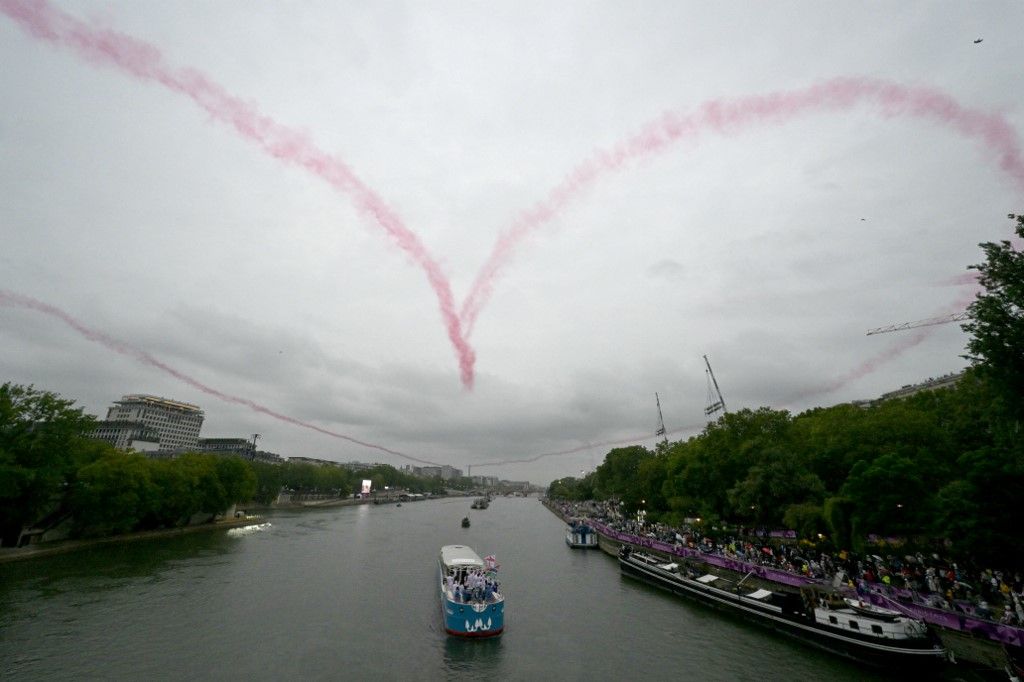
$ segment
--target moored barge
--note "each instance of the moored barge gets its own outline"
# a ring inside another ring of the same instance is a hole
[[[927,668],[946,661],[946,653],[925,623],[897,612],[841,598],[820,588],[804,587],[799,593],[743,588],[743,580],[735,582],[710,574],[702,574],[624,546],[618,555],[622,573],[653,585],[738,615],[822,648],[859,661],[887,668]]]

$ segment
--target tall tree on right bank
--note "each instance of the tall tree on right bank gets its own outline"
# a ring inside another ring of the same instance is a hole
[[[1019,568],[1024,564],[1024,546],[1012,540],[1019,534],[1019,504],[1024,492],[1024,441],[1020,433],[1024,418],[1024,253],[1007,240],[981,244],[987,262],[971,267],[979,272],[979,282],[984,289],[969,308],[971,319],[961,327],[971,335],[968,348],[974,371],[992,397],[989,404],[993,414],[989,422],[993,443],[963,453],[957,460],[958,479],[941,488],[937,495],[944,513],[937,519],[939,527],[953,543],[954,550],[978,560]],[[1009,214],[1009,218],[1016,221],[1015,234],[1024,240],[1024,215]]]
[[[1002,400],[1002,406],[1015,423],[1015,431],[1024,416],[1024,252],[1017,250],[1008,239],[997,242],[987,242],[980,245],[986,256],[986,262],[971,267],[979,272],[978,282],[984,289],[969,307],[970,320],[961,327],[972,336],[967,346],[968,356],[979,375],[992,387]],[[1009,214],[1009,218],[1016,221],[1015,234],[1024,240],[1024,215]]]

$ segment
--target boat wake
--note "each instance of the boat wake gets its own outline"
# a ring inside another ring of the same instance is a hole
[[[265,523],[250,525],[242,527],[229,529],[227,535],[235,537],[249,535],[268,529],[273,525],[269,522],[265,522]]]

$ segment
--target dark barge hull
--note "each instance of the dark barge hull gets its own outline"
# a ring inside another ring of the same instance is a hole
[[[942,664],[947,660],[944,650],[933,641],[923,640],[898,643],[893,640],[880,641],[868,635],[846,632],[832,632],[797,612],[778,613],[763,609],[717,590],[689,584],[673,574],[668,574],[638,560],[620,557],[619,562],[622,573],[678,595],[693,599],[823,649],[869,665],[890,669],[903,669],[912,668],[925,671]]]

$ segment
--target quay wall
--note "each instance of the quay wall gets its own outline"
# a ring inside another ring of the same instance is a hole
[[[911,602],[909,590],[890,590],[891,596],[874,591],[864,597],[876,605],[894,609],[928,623],[955,657],[982,665],[1000,667],[1005,658],[1000,644],[1024,646],[1024,628],[1004,625],[958,613],[929,607]],[[822,581],[717,555],[707,554],[700,551],[618,531],[598,522],[587,519],[598,535],[598,546],[604,553],[617,557],[619,548],[624,545],[653,551],[667,558],[678,558],[743,575],[751,574],[773,586],[784,585],[796,588],[807,585],[821,585]],[[544,500],[545,506],[563,520],[567,520],[558,508]]]
[[[186,526],[179,528],[145,531],[81,540],[62,540],[16,548],[0,548],[0,563],[4,563],[56,555],[108,544],[138,541],[225,529],[259,523],[259,517],[250,516],[245,518],[230,518],[205,524]]]

